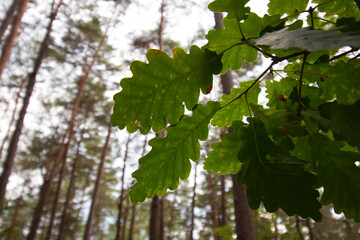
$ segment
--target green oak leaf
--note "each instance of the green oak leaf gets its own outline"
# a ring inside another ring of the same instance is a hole
[[[242,164],[237,157],[239,151],[242,143],[242,139],[238,136],[236,132],[228,133],[220,135],[221,142],[211,144],[211,148],[214,150],[208,153],[204,163],[204,169],[210,171],[216,172],[220,172],[220,174],[226,174],[230,172],[234,174],[238,173]],[[235,121],[237,122],[233,122],[233,126],[238,129],[241,126],[245,124],[239,121]]]
[[[267,211],[274,212],[280,207],[289,215],[297,214],[305,218],[310,217],[317,221],[321,221],[321,215],[319,211],[321,205],[317,199],[319,192],[312,188],[316,182],[316,177],[310,173],[304,170],[307,163],[296,158],[296,157],[283,153],[280,147],[273,142],[268,136],[265,130],[265,127],[260,119],[254,118],[249,125],[240,129],[235,129],[235,131],[239,131],[239,135],[244,142],[241,146],[238,157],[243,164],[238,175],[238,182],[239,186],[246,185],[247,194],[249,205],[252,209],[257,209],[262,201]]]
[[[253,112],[255,117],[260,118],[266,126],[267,133],[277,139],[284,139],[289,135],[295,137],[307,135],[308,133],[305,127],[301,125],[301,119],[295,114],[290,113],[284,109],[277,110],[273,108],[268,109],[264,109],[263,106],[255,104],[250,104],[251,109]]]
[[[271,0],[268,5],[268,12],[270,15],[279,14],[283,14],[285,13],[289,15],[294,13],[296,12],[300,12],[306,10],[307,5],[309,0],[294,0],[290,1],[276,0]]]
[[[249,15],[250,9],[249,7],[245,7],[245,4],[250,0],[214,0],[216,1],[210,3],[208,6],[209,9],[214,12],[228,12],[227,18],[229,19],[234,18],[238,20],[239,21],[245,19]]]
[[[316,174],[319,184],[324,187],[324,192],[320,201],[325,205],[333,203],[334,207],[336,213],[344,213],[347,219],[353,219],[358,222],[360,221],[360,169],[355,163],[360,161],[360,154],[353,152],[348,152],[339,150],[344,144],[334,141],[332,141],[324,135],[317,134],[308,138],[307,145],[305,148],[300,149],[300,151],[308,151],[310,159],[304,159],[311,162],[316,170]]]
[[[360,10],[354,0],[343,0],[339,1],[319,0],[313,0],[313,3],[317,3],[322,5],[317,8],[321,12],[326,12],[326,16],[330,16],[337,15],[338,18],[349,17],[354,17],[358,20],[360,20]]]
[[[131,175],[137,179],[137,183],[131,188],[130,192],[131,202],[143,202],[145,198],[150,198],[155,195],[164,195],[168,188],[172,190],[177,189],[180,179],[186,180],[190,174],[191,166],[189,159],[196,161],[200,158],[200,145],[198,140],[206,141],[208,134],[208,125],[210,120],[221,105],[217,102],[208,102],[206,107],[198,104],[191,117],[184,115],[178,125],[167,127],[167,135],[165,138],[157,137],[148,142],[153,149],[138,161],[142,166]]]
[[[236,19],[229,19],[225,18],[223,21],[226,29],[211,30],[207,35],[208,42],[205,47],[211,51],[214,51],[218,54],[223,54],[222,60],[223,66],[222,73],[225,73],[230,67],[232,70],[236,70],[240,69],[244,61],[251,62],[256,61],[258,52],[257,50],[248,45],[244,41],[243,37],[247,39],[252,38],[256,38],[260,36],[261,31],[270,26],[275,26],[281,24],[280,15],[270,16],[266,15],[262,18],[254,13],[250,13],[243,23],[239,23]],[[245,35],[242,37],[241,31]]]
[[[293,91],[294,87],[296,87],[297,81],[291,78],[283,78],[279,81],[271,80],[266,80],[265,87],[266,85],[266,90],[268,101],[267,106],[277,109],[284,109],[288,108],[288,103],[287,105],[290,96]]]
[[[360,100],[352,105],[346,105],[340,104],[336,101],[332,102],[326,103],[319,106],[319,114],[315,112],[309,111],[304,111],[304,113],[311,116],[319,123],[320,129],[325,131],[332,130],[333,136],[336,140],[343,140],[347,141],[350,145],[356,147],[360,146]]]
[[[230,96],[225,94],[221,96],[222,101],[220,103],[223,108],[216,113],[211,122],[213,126],[223,127],[225,126],[229,127],[232,126],[233,121],[241,121],[244,116],[249,116],[249,112],[245,98],[245,94],[239,99],[233,101],[236,97],[242,94],[252,85],[255,80],[250,80],[252,81],[242,82],[239,84],[240,88],[232,88]],[[258,103],[258,96],[261,90],[258,82],[247,92],[247,99],[249,103]]]
[[[207,93],[207,89],[212,85],[212,80],[213,74],[218,74],[222,68],[219,57],[215,53],[192,46],[188,55],[183,49],[175,48],[172,59],[164,52],[157,50],[149,50],[147,54],[148,64],[138,61],[133,62],[130,67],[133,74],[132,78],[123,78],[120,84],[122,88],[121,92],[114,95],[115,104],[112,119],[113,126],[117,126],[122,130],[125,126],[129,132],[133,132],[139,129],[144,134],[148,133],[151,127],[156,132],[160,132],[164,127],[167,120],[171,124],[176,124],[184,112],[183,101],[186,105],[187,109],[191,110],[198,102],[200,91]]]
[[[324,100],[328,101],[336,99],[340,104],[345,104],[350,105],[360,100],[360,60],[356,59],[346,63],[342,61],[337,62],[334,66],[327,64],[329,63],[322,62],[316,63],[312,65],[306,65],[304,72],[304,78],[309,82],[313,83],[317,82],[319,86],[324,92],[323,96]],[[298,76],[300,73],[298,70],[296,73]]]

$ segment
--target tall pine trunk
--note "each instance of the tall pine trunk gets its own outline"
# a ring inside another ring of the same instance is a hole
[[[120,240],[121,224],[122,214],[123,208],[122,210],[123,204],[125,189],[124,181],[125,181],[126,166],[128,155],[129,149],[129,145],[132,139],[131,138],[129,134],[126,144],[125,149],[125,150],[123,166],[122,173],[121,182],[121,186],[120,195],[118,199],[118,203],[117,206],[118,210],[118,214],[116,224],[116,235],[115,240]]]
[[[13,1],[6,13],[6,14],[2,22],[1,21],[0,32],[0,42],[1,44],[4,35],[10,23],[13,19],[16,9],[17,5],[18,7],[19,0],[13,0]]]
[[[80,139],[77,145],[76,154],[71,167],[70,182],[66,193],[66,197],[61,217],[57,239],[58,240],[62,240],[63,238],[63,234],[65,227],[65,223],[69,206],[70,205],[71,197],[74,188],[75,182],[75,174],[77,167],[78,162],[80,158],[80,146],[83,140],[85,130],[84,127],[81,131],[80,135]]]
[[[13,45],[14,45],[16,37],[22,21],[23,16],[27,8],[27,3],[28,5],[29,0],[19,0],[19,2],[17,3],[12,3],[17,5],[15,6],[16,10],[15,16],[13,16],[12,28],[3,45],[1,57],[0,55],[0,80],[1,82],[2,75],[8,61],[10,57]],[[54,20],[50,20],[51,23]],[[7,29],[5,28],[4,32]]]
[[[54,11],[51,12],[50,19],[45,36],[41,44],[38,55],[36,59],[34,64],[33,71],[29,74],[28,79],[28,84],[26,88],[25,96],[23,100],[23,104],[21,109],[17,120],[15,129],[11,138],[10,141],[7,154],[5,161],[3,165],[3,170],[2,174],[0,178],[0,213],[2,211],[8,180],[11,173],[15,157],[17,150],[19,140],[22,130],[24,124],[24,120],[30,100],[34,87],[36,81],[36,77],[39,70],[42,62],[45,56],[46,51],[48,47],[48,44],[52,30],[52,26],[58,12],[59,8],[62,4],[62,0],[61,0]],[[0,75],[1,78],[1,72]]]
[[[235,218],[235,231],[237,236],[237,240],[255,240],[256,234],[254,224],[252,217],[252,213],[247,200],[246,194],[246,190],[245,186],[240,188],[237,183],[236,175],[232,175],[233,189],[234,202]],[[230,71],[226,72],[228,73],[221,75],[221,82],[224,94],[231,94],[231,89],[233,86],[233,82]],[[214,13],[215,21],[215,29],[224,28],[222,20],[223,18],[222,13]],[[233,128],[229,128],[228,131],[231,132]]]
[[[217,210],[215,198],[216,198],[216,195],[213,180],[212,176],[212,172],[208,171],[210,172],[207,172],[207,181],[209,186],[210,196],[210,201],[211,213],[211,217],[213,232],[214,240],[215,238],[217,240],[221,238],[216,234],[216,230],[219,226]]]
[[[106,139],[101,156],[100,163],[98,169],[96,180],[94,187],[94,189],[92,195],[92,199],[90,209],[88,216],[83,238],[85,240],[89,240],[90,238],[90,233],[93,217],[95,213],[96,202],[100,186],[100,182],[102,178],[102,175],[105,162],[106,158],[107,150],[108,150],[111,133],[112,127],[111,123],[110,122],[108,129],[108,131]]]
[[[197,161],[194,168],[195,168],[194,180],[193,191],[193,193],[191,207],[191,219],[190,234],[189,239],[192,240],[193,240],[193,232],[195,228],[195,214],[196,196],[197,178],[197,167],[198,163]]]
[[[220,176],[221,180],[221,203],[220,210],[221,216],[219,224],[220,227],[229,225],[228,224],[228,218],[226,204],[226,199],[227,199],[225,186],[226,184],[226,175],[222,175]]]
[[[54,224],[55,219],[59,201],[61,191],[62,183],[65,173],[66,167],[66,163],[69,147],[74,134],[74,130],[72,130],[68,139],[68,141],[65,147],[65,151],[63,157],[61,165],[61,169],[58,178],[58,183],[52,208],[49,223],[45,240],[50,240],[52,237],[52,231]]]

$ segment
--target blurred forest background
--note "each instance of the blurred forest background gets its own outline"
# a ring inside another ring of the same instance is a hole
[[[189,180],[181,182],[179,189],[136,205],[129,202],[128,191],[133,183],[131,174],[138,166],[137,160],[149,150],[146,137],[137,132],[132,134],[110,127],[110,117],[113,105],[112,95],[120,89],[120,79],[131,76],[130,63],[135,60],[146,61],[146,51],[151,48],[161,49],[171,55],[173,48],[179,46],[187,50],[193,44],[203,45],[204,34],[216,25],[214,17],[207,7],[210,0],[194,1],[156,0],[152,1],[130,0],[9,0],[0,2],[0,153],[1,167],[0,190],[0,239],[115,239],[119,240],[144,239],[244,239],[240,234],[240,224],[235,216],[234,201],[239,200],[237,186],[233,186],[233,176],[203,171],[201,160],[195,164]],[[324,216],[321,223],[295,216],[289,217],[280,210],[272,214],[268,213],[262,208],[250,212],[254,229],[247,226],[241,226],[254,232],[253,239],[360,239],[360,225],[335,214],[330,205],[321,210]],[[230,73],[235,83],[253,78],[262,63],[261,59],[252,65],[247,65],[240,71]],[[218,99],[222,91],[220,79],[215,79],[214,90],[207,98]],[[210,141],[202,143],[202,160],[210,149],[210,143],[219,141],[214,133]]]

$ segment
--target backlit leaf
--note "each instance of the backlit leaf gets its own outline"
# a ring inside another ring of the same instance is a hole
[[[239,21],[245,19],[248,15],[250,11],[250,7],[245,7],[245,4],[250,0],[214,0],[216,1],[210,3],[208,7],[211,11],[216,12],[228,12],[227,18],[229,19],[234,18],[238,20]]]
[[[183,101],[190,111],[198,102],[200,89],[205,93],[208,88],[212,83],[212,76],[221,70],[220,58],[215,54],[206,50],[193,46],[188,54],[178,47],[174,51],[174,56],[171,58],[164,52],[157,50],[149,50],[147,54],[148,64],[142,62],[136,61],[131,64],[132,78],[125,78],[120,83],[122,90],[114,96],[115,105],[112,117],[112,124],[122,129],[126,127],[129,132],[133,132],[139,129],[145,135],[152,127],[155,132],[161,131],[165,127],[166,120],[171,124],[176,124],[184,112]]]
[[[268,5],[269,8],[268,11],[270,15],[278,14],[282,14],[287,13],[288,15],[292,14],[296,12],[300,12],[306,10],[307,5],[309,0],[294,0],[290,1],[276,0],[271,0]]]
[[[204,169],[209,171],[218,172],[221,174],[226,174],[230,172],[233,174],[235,174],[239,172],[242,163],[238,160],[237,156],[240,149],[242,143],[242,139],[238,136],[236,132],[228,133],[220,135],[221,142],[211,144],[212,151],[208,153],[204,163]],[[233,122],[233,126],[236,128],[244,124],[241,122]]]
[[[213,118],[211,122],[212,126],[225,127],[223,126],[231,127],[233,121],[242,121],[244,116],[249,116],[249,111],[245,99],[245,94],[240,99],[230,102],[239,95],[245,92],[248,88],[255,80],[250,80],[252,81],[243,82],[239,84],[240,88],[231,88],[231,95],[222,95],[221,100],[222,98],[221,105],[222,106],[228,105],[227,106],[218,111]],[[257,82],[247,93],[247,98],[249,103],[257,103],[259,94],[261,90]]]
[[[250,120],[250,125],[234,130],[239,131],[239,135],[244,142],[241,146],[238,157],[243,164],[238,175],[238,180],[239,186],[246,185],[247,195],[250,207],[256,209],[263,203],[267,211],[274,212],[280,207],[289,215],[297,214],[305,218],[310,217],[317,221],[321,220],[321,215],[319,211],[321,205],[317,200],[319,193],[312,188],[316,181],[315,176],[304,170],[306,162],[300,160],[295,157],[282,152],[281,148],[274,143],[268,136],[260,119],[253,118],[254,125]]]
[[[200,147],[199,140],[205,141],[208,136],[208,125],[210,120],[221,105],[216,102],[208,102],[206,108],[202,105],[198,105],[194,111],[191,117],[184,115],[178,125],[167,127],[167,137],[163,138],[157,137],[148,142],[152,148],[149,153],[139,160],[139,163],[143,165],[131,175],[137,179],[137,183],[131,188],[130,193],[131,201],[134,202],[144,201],[145,198],[150,198],[155,195],[164,195],[168,189],[174,190],[178,187],[179,179],[186,180],[190,174],[191,166],[189,159],[196,161],[200,159]]]

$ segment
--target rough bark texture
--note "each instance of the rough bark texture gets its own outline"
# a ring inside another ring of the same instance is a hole
[[[28,79],[28,84],[26,88],[25,96],[23,100],[23,104],[18,117],[15,128],[10,141],[6,158],[4,162],[2,174],[0,178],[0,213],[2,211],[8,180],[11,173],[15,157],[17,150],[19,140],[22,130],[26,113],[34,87],[36,81],[36,77],[39,70],[47,49],[50,36],[52,29],[52,25],[56,17],[59,7],[63,4],[60,2],[55,11],[51,13],[50,17],[50,21],[47,27],[47,30],[44,38],[41,44],[38,55],[34,63],[33,71],[29,74]],[[26,3],[23,11],[25,11],[27,2]],[[1,71],[0,73],[0,79],[1,77]]]
[[[17,4],[15,16],[13,18],[12,28],[9,34],[6,39],[2,49],[2,53],[0,57],[0,80],[1,82],[2,75],[8,61],[10,57],[12,48],[15,42],[16,37],[22,21],[22,18],[26,10],[29,0],[19,0],[21,1]]]
[[[85,240],[89,240],[90,238],[90,233],[92,220],[95,213],[95,209],[97,197],[99,191],[100,183],[102,176],[104,166],[109,145],[112,127],[111,123],[110,122],[108,129],[108,131],[106,139],[101,156],[96,179],[93,192],[92,195],[92,200],[90,209],[85,229],[83,239]]]

